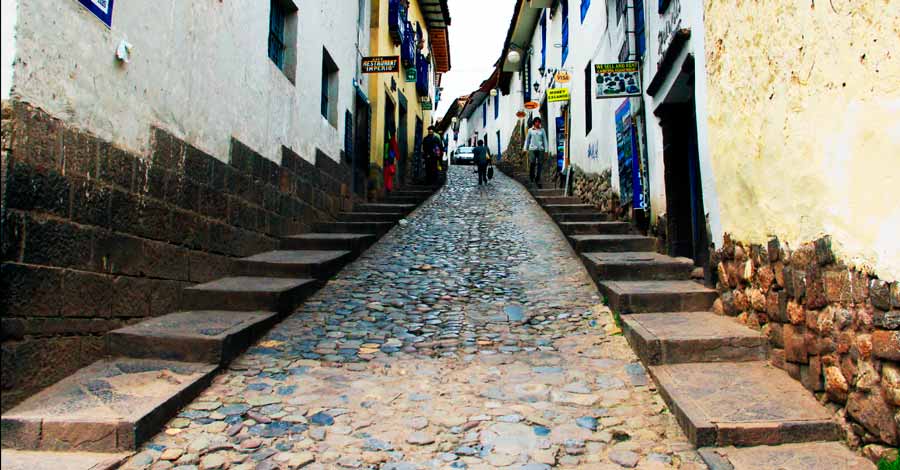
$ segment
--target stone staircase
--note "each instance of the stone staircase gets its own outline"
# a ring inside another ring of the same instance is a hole
[[[874,469],[873,465],[839,443],[842,432],[832,413],[819,403],[802,385],[768,362],[768,341],[766,337],[730,318],[714,314],[710,310],[717,295],[716,291],[692,280],[693,260],[659,254],[656,239],[632,233],[629,224],[608,220],[602,211],[566,195],[561,190],[535,189],[527,181],[527,176],[517,174],[512,177],[526,186],[567,237],[612,309],[621,316],[623,333],[649,372],[679,423],[708,465],[715,470],[730,470],[776,468],[792,469],[809,468]]]
[[[2,440],[4,466],[27,463],[28,469],[56,468],[58,463],[72,459],[98,463],[117,462],[109,453],[120,453],[125,456],[151,437],[208,385],[219,368],[225,366],[281,319],[288,315],[343,267],[390,230],[401,219],[434,193],[435,187],[414,187],[395,192],[379,203],[356,204],[353,211],[339,214],[336,221],[316,224],[313,232],[284,237],[280,249],[236,260],[233,275],[185,289],[179,311],[140,322],[108,333],[106,338],[108,357],[80,370],[16,406],[2,416]],[[98,453],[93,461],[89,453]]]

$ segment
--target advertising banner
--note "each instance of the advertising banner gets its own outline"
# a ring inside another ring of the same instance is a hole
[[[638,62],[621,62],[623,63],[596,64],[595,68],[597,87],[596,97],[601,99],[612,98],[617,98],[641,95],[640,70]]]
[[[547,98],[548,102],[560,102],[569,101],[570,97],[569,90],[566,88],[552,88],[547,90]]]
[[[395,73],[399,71],[399,56],[376,56],[374,57],[363,57],[361,64],[362,73]]]

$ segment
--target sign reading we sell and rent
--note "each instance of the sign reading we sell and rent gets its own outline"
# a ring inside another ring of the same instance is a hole
[[[596,81],[598,85],[596,95],[597,98],[616,98],[641,95],[640,68],[638,62],[623,62],[619,63],[595,64]]]
[[[558,102],[569,101],[570,97],[569,88],[552,88],[547,90],[547,98],[548,102]]]
[[[362,73],[395,73],[399,71],[399,56],[375,56],[373,57],[363,57],[361,63]]]
[[[114,0],[78,0],[78,2],[90,11],[108,27],[111,27]]]

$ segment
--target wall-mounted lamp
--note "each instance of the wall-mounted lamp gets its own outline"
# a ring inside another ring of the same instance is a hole
[[[521,55],[518,51],[514,50],[510,50],[508,54],[507,55],[507,60],[508,60],[510,64],[517,64],[519,63],[521,59]]]
[[[498,93],[497,89],[491,89],[490,92],[489,91],[491,97],[495,97],[499,94]]]
[[[539,82],[535,81],[533,85],[533,90],[534,88],[535,93],[538,93],[540,89],[540,85]]]

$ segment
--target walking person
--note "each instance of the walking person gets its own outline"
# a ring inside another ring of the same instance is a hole
[[[478,185],[487,184],[488,180],[487,175],[487,169],[490,162],[490,155],[488,147],[484,145],[484,140],[480,140],[476,143],[478,144],[473,150],[473,158],[474,162],[477,167],[478,181]]]
[[[524,149],[528,154],[530,168],[529,169],[529,180],[541,189],[541,175],[543,160],[549,146],[547,134],[542,128],[542,121],[540,117],[536,117],[533,121],[532,126],[528,131],[525,140]]]
[[[426,173],[426,181],[428,185],[433,185],[437,183],[439,163],[442,157],[443,151],[443,143],[439,136],[435,135],[435,126],[428,126],[428,135],[422,140],[422,150],[425,161]]]

